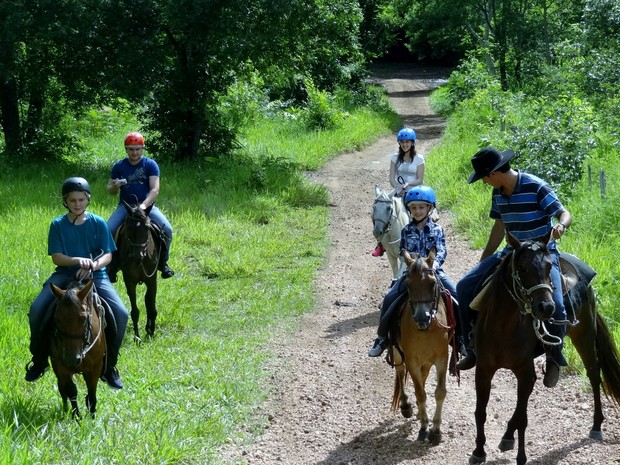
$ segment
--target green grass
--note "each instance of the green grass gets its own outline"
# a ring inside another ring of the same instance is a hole
[[[132,119],[115,114],[105,116],[105,131],[97,125],[97,115],[89,115],[77,128],[84,149],[60,163],[28,166],[0,172],[0,245],[4,252],[0,258],[0,304],[5,314],[0,321],[0,348],[5,355],[5,373],[0,382],[0,463],[13,464],[179,464],[218,463],[218,450],[229,441],[242,441],[263,422],[255,413],[270,391],[264,366],[273,355],[267,342],[285,335],[296,325],[296,317],[315,308],[314,281],[327,249],[328,199],[325,187],[309,184],[301,169],[315,169],[340,151],[361,147],[390,130],[394,118],[362,110],[350,112],[337,129],[321,132],[300,131],[297,124],[272,124],[267,120],[251,129],[242,151],[229,158],[185,165],[162,163],[162,189],[158,205],[166,212],[174,229],[171,264],[177,274],[173,279],[159,282],[156,338],[139,346],[134,343],[130,321],[118,364],[126,388],[116,393],[100,382],[97,418],[75,422],[63,411],[52,371],[32,385],[24,380],[24,366],[29,359],[28,308],[54,267],[47,253],[47,234],[50,221],[65,212],[60,199],[60,185],[65,178],[76,175],[87,177],[94,195],[89,210],[107,219],[118,201],[104,191],[112,162],[123,156],[122,137],[127,130],[138,128]],[[139,288],[140,330],[144,337],[143,286]],[[79,404],[84,414],[85,384],[78,377]],[[116,286],[126,306],[130,306],[121,279]]]

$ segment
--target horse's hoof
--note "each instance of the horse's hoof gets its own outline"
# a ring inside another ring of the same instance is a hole
[[[442,437],[442,435],[440,431],[435,431],[431,430],[428,435],[428,439],[430,443],[434,446],[436,446],[440,444]]]
[[[481,456],[477,456],[474,454],[472,454],[469,459],[469,465],[474,465],[484,463],[486,460],[486,454],[484,454]]]
[[[601,441],[604,439],[603,435],[604,434],[600,431],[591,430],[589,434],[589,438],[594,440]]]
[[[515,441],[514,439],[502,439],[499,444],[498,446],[499,450],[503,452],[514,449]]]
[[[404,418],[411,418],[413,415],[413,408],[410,404],[410,406],[402,408],[401,409],[401,413]]]
[[[421,442],[422,442],[426,441],[429,437],[429,433],[427,429],[420,429],[418,435],[417,440]]]

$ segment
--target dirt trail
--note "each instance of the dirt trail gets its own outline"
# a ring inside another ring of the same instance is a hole
[[[391,272],[386,257],[374,258],[370,255],[374,247],[370,211],[375,183],[386,189],[390,154],[397,148],[394,136],[381,139],[363,151],[341,154],[312,176],[314,180],[327,186],[331,197],[330,236],[331,245],[325,265],[317,281],[317,310],[303,317],[290,339],[274,341],[278,355],[268,369],[273,373],[270,400],[263,411],[268,423],[265,433],[249,445],[232,445],[222,456],[227,463],[255,465],[435,464],[448,465],[466,464],[475,442],[475,396],[473,371],[463,372],[460,387],[454,378],[449,379],[443,419],[443,442],[435,447],[416,441],[418,422],[389,411],[393,386],[393,370],[381,359],[368,358],[367,351],[375,336],[380,304],[391,278]],[[547,390],[538,381],[529,403],[529,426],[527,433],[529,464],[620,464],[620,413],[605,401],[604,443],[587,440],[592,416],[591,397],[583,380],[564,374],[555,390]],[[385,87],[396,110],[418,134],[417,150],[426,155],[439,140],[445,123],[428,107],[428,95],[446,72],[413,67],[386,65],[375,70],[375,80]],[[487,464],[515,464],[516,451],[501,453],[496,449],[516,401],[516,381],[510,372],[499,372],[495,379],[487,413]],[[440,223],[446,228],[448,256],[444,269],[455,282],[477,261],[480,251],[473,251],[454,234],[449,212],[441,212]],[[430,413],[434,410],[434,375],[432,371],[427,388]],[[430,155],[427,159],[426,170],[440,169]]]

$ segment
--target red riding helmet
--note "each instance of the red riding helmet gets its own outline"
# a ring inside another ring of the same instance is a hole
[[[124,145],[125,147],[132,146],[144,146],[144,137],[138,132],[129,132],[125,137],[124,141]]]

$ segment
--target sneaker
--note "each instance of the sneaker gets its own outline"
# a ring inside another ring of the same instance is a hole
[[[476,356],[474,351],[469,348],[465,348],[466,353],[465,357],[460,360],[456,365],[457,370],[468,370],[472,368],[476,365]]]
[[[171,277],[175,274],[173,270],[166,264],[165,264],[162,271],[161,270],[161,275],[162,279],[167,279]]]
[[[29,382],[33,382],[37,380],[42,377],[49,368],[49,364],[47,360],[43,362],[36,362],[33,360],[27,363],[26,368],[25,380]]]
[[[551,388],[555,387],[559,379],[560,369],[559,365],[551,358],[547,358],[546,363],[546,367],[544,375],[543,381],[544,387]]]
[[[387,342],[385,338],[381,337],[377,337],[374,342],[374,343],[373,347],[369,350],[368,355],[368,356],[373,357],[377,357],[381,355],[385,349],[387,345]]]
[[[372,253],[371,255],[374,257],[378,257],[383,256],[386,250],[385,249],[381,243],[378,243],[378,244],[375,249]]]
[[[119,371],[115,368],[110,368],[101,376],[101,380],[107,383],[111,388],[116,389],[123,389],[123,384],[120,378]]]

